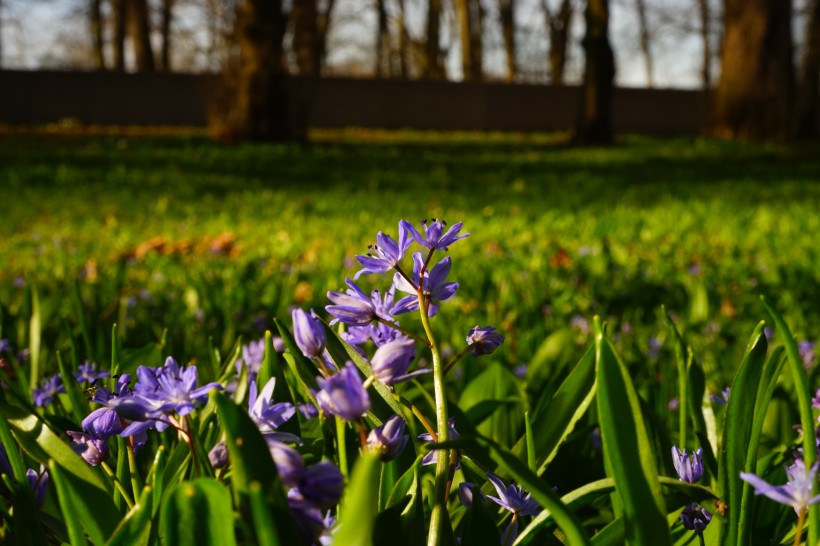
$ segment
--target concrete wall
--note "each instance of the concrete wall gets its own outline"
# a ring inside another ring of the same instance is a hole
[[[370,128],[438,130],[540,131],[568,130],[573,127],[580,108],[580,88],[492,83],[463,83],[428,81],[375,80],[337,78],[311,80],[291,78],[291,95],[309,106],[306,113],[309,127],[332,128],[354,126]],[[177,74],[122,74],[91,72],[0,71],[0,123],[26,124],[55,122],[64,119],[75,119],[84,124],[202,126],[207,124],[209,76]],[[706,107],[703,95],[696,91],[633,89],[617,89],[614,96],[614,127],[616,132],[661,135],[697,135],[705,119]]]

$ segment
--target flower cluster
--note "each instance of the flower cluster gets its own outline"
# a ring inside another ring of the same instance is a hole
[[[697,483],[702,477],[704,468],[703,465],[703,450],[700,448],[688,455],[685,449],[681,450],[676,446],[672,446],[672,450],[673,464],[680,480],[689,483]],[[682,523],[686,529],[694,531],[700,536],[712,518],[711,512],[696,503],[691,503],[684,509],[680,515]]]

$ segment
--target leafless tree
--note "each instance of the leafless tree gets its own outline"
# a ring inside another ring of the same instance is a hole
[[[128,0],[112,0],[113,15],[112,19],[113,25],[113,40],[114,70],[120,72],[125,71],[125,47],[128,13]]]
[[[155,69],[155,63],[152,43],[150,38],[151,34],[150,18],[147,0],[130,0],[129,21],[129,28],[136,65],[137,71],[142,72],[153,72]]]
[[[581,118],[575,136],[576,141],[583,144],[604,144],[612,142],[611,101],[615,71],[614,56],[609,41],[609,0],[587,0],[585,13],[586,31],[583,43],[585,55],[585,62]]]
[[[89,20],[94,59],[94,65],[97,70],[105,70],[106,66],[105,60],[104,49],[102,10],[102,0],[90,0],[89,9]]]
[[[641,51],[644,58],[647,86],[650,88],[654,87],[653,66],[653,59],[650,42],[650,33],[649,24],[647,19],[646,6],[645,0],[635,0],[635,8],[637,13],[639,26],[640,42]]]
[[[498,0],[498,5],[501,22],[502,34],[504,43],[505,57],[507,73],[507,81],[512,82],[515,80],[517,72],[516,61],[515,22],[515,12],[516,0]]]
[[[160,49],[160,69],[165,72],[171,71],[171,56],[172,28],[174,0],[162,0],[161,8],[160,27],[161,44]]]
[[[793,128],[794,70],[792,58],[793,49],[791,29],[792,21],[792,0],[724,0],[724,36],[721,60],[722,69],[714,100],[715,133],[720,136],[735,138],[781,138],[789,136]]]
[[[700,21],[700,32],[702,44],[702,63],[701,74],[702,88],[706,91],[710,90],[712,86],[712,78],[711,69],[712,55],[710,27],[710,22],[711,18],[709,4],[708,0],[697,0],[697,4]]]
[[[428,0],[428,6],[426,18],[426,36],[424,52],[424,65],[423,76],[432,79],[444,79],[445,73],[441,43],[442,0]]]
[[[804,48],[800,70],[800,77],[797,98],[797,135],[803,137],[817,136],[818,92],[820,92],[820,0],[812,0],[807,15]]]
[[[548,34],[549,50],[548,54],[551,79],[551,83],[555,85],[563,85],[567,57],[570,28],[573,12],[573,0],[562,0],[557,12],[552,11],[547,0],[541,0],[541,4]]]

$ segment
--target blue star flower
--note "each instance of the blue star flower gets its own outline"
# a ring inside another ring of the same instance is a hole
[[[442,235],[443,230],[446,222],[434,219],[432,221],[422,220],[422,224],[425,233],[423,237],[409,222],[403,220],[399,223],[420,245],[431,250],[442,250],[447,251],[449,246],[458,240],[469,236],[469,233],[459,234],[464,223],[458,222],[449,228],[447,232]]]

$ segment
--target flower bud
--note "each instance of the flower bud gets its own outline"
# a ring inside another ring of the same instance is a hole
[[[325,348],[326,342],[326,337],[323,325],[319,319],[309,314],[299,307],[292,311],[293,331],[295,340],[299,348],[306,357],[317,357],[321,355]]]
[[[373,429],[369,434],[367,440],[368,448],[375,452],[379,453],[382,461],[387,462],[399,456],[403,450],[409,438],[404,432],[405,422],[399,415],[394,415],[382,425]]]

